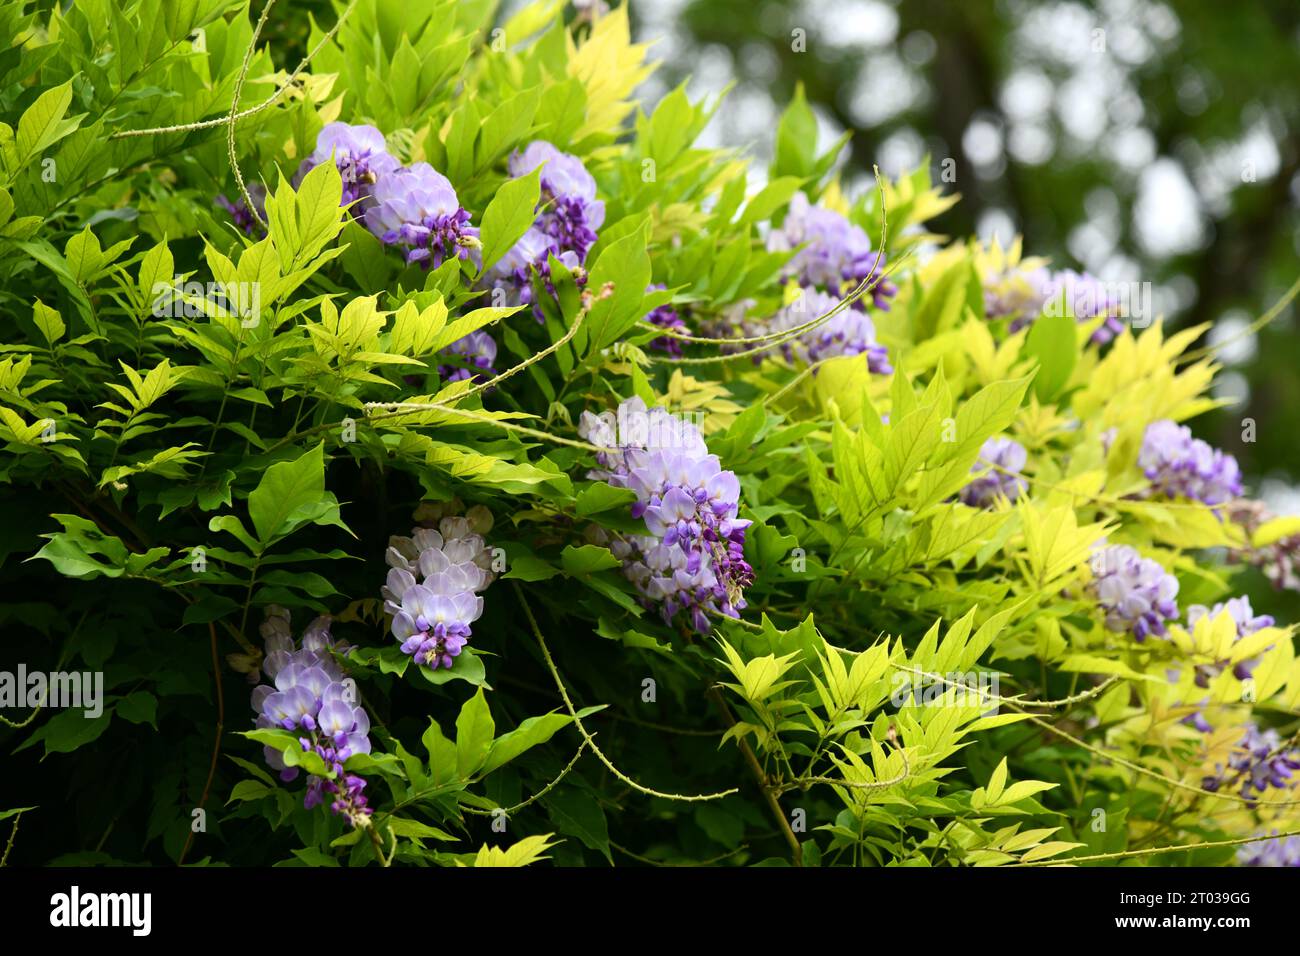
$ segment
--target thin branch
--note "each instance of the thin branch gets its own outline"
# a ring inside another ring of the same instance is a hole
[[[492,816],[499,812],[503,813],[507,818],[517,812],[527,807],[548,793],[566,777],[574,767],[587,748],[588,742],[584,739],[574,756],[562,771],[542,789],[520,803],[508,808],[498,808],[491,810],[487,810],[466,806],[462,807],[462,811],[475,815]]]
[[[220,660],[217,645],[217,636],[214,623],[209,622],[210,644],[216,691],[217,709],[218,713],[210,764],[206,781],[198,805],[198,809],[203,809],[209,796],[219,756],[224,728],[224,699]],[[195,831],[192,825],[183,848],[178,858],[177,865],[182,865],[194,839]]]
[[[1054,700],[1026,700],[1021,697],[1005,697],[990,693],[983,689],[904,665],[893,662],[889,665],[902,671],[926,678],[955,688],[959,688],[979,695],[981,699],[1020,707],[1049,708],[1069,706],[1098,696],[1120,679],[1118,675],[1111,676],[1098,685],[1086,691],[1065,698]]]
[[[228,157],[241,195],[248,208],[249,213],[259,225],[265,227],[265,221],[248,192],[239,164],[236,149],[235,136],[238,108],[243,85],[247,76],[257,43],[275,0],[267,0],[253,32],[252,37],[234,86],[231,107],[227,122],[227,143]]]
[[[597,746],[591,734],[587,731],[572,702],[523,590],[516,582],[512,582],[539,646],[546,664],[551,673],[566,708],[587,744],[605,767],[619,780],[643,794],[669,800],[685,802],[700,802],[720,799],[738,792],[737,787],[711,794],[688,795],[660,792],[644,786],[622,772]]]
[[[1240,845],[1267,840],[1300,836],[1300,829],[1279,834],[1264,834],[1228,840],[1157,847],[1100,854],[1009,864],[1009,866],[1037,867],[1044,866],[1060,866],[1069,864],[1145,856],[1188,850]]]
[[[762,767],[749,744],[743,738],[737,737],[737,741],[743,757],[748,768],[782,834],[790,848],[793,866],[802,867],[802,847],[790,824]],[[724,719],[733,726],[737,721],[716,685],[709,688],[708,695],[722,713]]]
[[[279,88],[267,99],[260,104],[238,113],[198,122],[163,127],[117,131],[109,136],[110,139],[194,131],[218,127],[226,125],[234,120],[241,120],[261,112],[275,104],[282,96],[292,88],[297,79],[313,59],[332,39],[360,0],[352,0],[340,15],[333,27],[328,31],[311,51],[307,54]]]

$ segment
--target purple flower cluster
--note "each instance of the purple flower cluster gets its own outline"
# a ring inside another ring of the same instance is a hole
[[[491,529],[492,519],[487,510],[477,506],[461,517],[448,513],[449,509],[433,506],[424,512],[437,527],[416,527],[410,537],[392,536],[385,558],[390,568],[382,594],[387,612],[392,618],[391,630],[403,651],[424,666],[451,668],[471,636],[471,625],[482,615],[483,599],[479,594],[492,582],[491,557],[481,533]]]
[[[407,263],[419,262],[425,268],[436,268],[449,258],[470,258],[479,248],[478,229],[469,225],[470,215],[460,204],[455,191],[449,180],[427,163],[417,163],[412,166],[399,168],[379,180],[373,187],[373,203],[365,212],[365,223],[368,229],[385,243],[404,248]]]
[[[892,282],[880,276],[885,266],[885,252],[871,252],[871,240],[863,230],[835,211],[813,205],[802,191],[794,195],[780,228],[768,233],[767,249],[776,252],[796,251],[789,262],[786,273],[797,278],[798,284],[808,289],[819,287],[838,297],[849,294],[866,280],[876,281],[871,290],[871,303],[882,311],[889,311],[889,301],[898,290]],[[867,308],[862,299],[856,299],[853,307]]]
[[[596,182],[577,157],[560,151],[548,142],[539,140],[531,143],[521,152],[514,152],[508,162],[508,170],[512,178],[519,178],[542,166],[540,177],[541,195],[534,227],[550,238],[559,250],[573,252],[581,263],[597,238],[596,230],[604,223],[605,203],[596,198]]]
[[[865,312],[849,308],[842,308],[827,320],[782,343],[782,350],[787,359],[811,363],[838,356],[865,355],[869,371],[876,374],[888,374],[893,371],[886,348],[876,341],[874,324]],[[764,331],[769,333],[795,329],[829,313],[840,305],[840,299],[810,287],[802,291],[794,301],[780,310],[767,325]]]
[[[242,197],[238,197],[232,202],[224,195],[217,195],[215,204],[226,211],[240,230],[250,237],[259,237],[265,235],[265,230],[257,217]],[[265,220],[265,210],[266,188],[260,183],[247,183],[247,192],[254,205],[257,215]]]
[[[1230,551],[1230,559],[1257,567],[1267,576],[1275,588],[1300,591],[1300,534],[1292,534],[1260,548],[1251,547]],[[1244,529],[1251,538],[1257,529],[1275,516],[1262,502],[1244,499],[1239,499],[1229,504],[1229,516],[1231,521]]]
[[[1001,495],[1014,502],[1027,488],[1027,482],[1019,475],[1027,460],[1026,449],[1011,438],[989,438],[981,447],[978,459],[971,471],[975,473],[987,468],[987,472],[964,486],[959,493],[960,500],[971,507],[989,508]]]
[[[549,257],[553,255],[571,271],[580,285],[586,281],[582,268],[605,217],[605,203],[596,198],[596,183],[579,158],[560,151],[549,142],[538,140],[512,155],[508,162],[509,173],[514,178],[526,175],[541,165],[540,183],[541,191],[534,223],[515,245],[489,272],[486,278],[489,287],[505,291],[508,304],[534,304],[533,312],[541,319],[541,309],[533,301],[532,283],[534,274],[553,295],[554,289],[550,275]]]
[[[1064,295],[1064,302],[1078,322],[1083,323],[1105,314],[1105,320],[1091,333],[1090,342],[1099,346],[1108,343],[1123,330],[1123,323],[1116,313],[1120,305],[1119,299],[1106,283],[1090,274],[1067,270],[1053,272],[1043,267],[1028,269],[1012,267],[986,279],[984,286],[985,312],[988,319],[1010,318],[1009,331],[1014,333],[1029,325]]]
[[[293,178],[295,190],[309,171],[319,165],[332,160],[340,172],[343,186],[342,201],[345,206],[361,200],[362,207],[368,205],[373,188],[378,181],[399,168],[400,164],[388,151],[383,133],[374,126],[333,122],[324,126],[318,135],[314,150],[300,165]]]
[[[1204,790],[1217,791],[1226,784],[1230,785],[1240,780],[1240,793],[1244,797],[1253,799],[1252,791],[1262,795],[1270,786],[1279,789],[1293,788],[1297,781],[1292,778],[1292,771],[1300,768],[1300,750],[1285,747],[1277,731],[1272,729],[1262,731],[1254,724],[1246,724],[1245,734],[1230,757],[1227,771],[1220,765],[1215,776],[1206,777],[1202,783]]]
[[[1275,837],[1243,845],[1238,850],[1236,856],[1238,865],[1258,867],[1300,867],[1300,836],[1284,837]]]
[[[312,169],[330,160],[338,167],[343,183],[341,203],[384,243],[403,249],[407,263],[420,263],[424,268],[437,267],[450,258],[474,258],[480,246],[477,229],[469,224],[471,214],[460,205],[454,186],[426,162],[404,167],[388,152],[383,132],[372,126],[334,122],[322,127],[312,153],[302,161],[293,178],[295,190]],[[242,201],[233,203],[220,195],[216,202],[230,213],[238,226],[251,236],[259,231],[255,219]],[[259,207],[264,201],[264,189],[259,196],[250,191]]]
[[[752,522],[737,518],[740,486],[735,473],[722,470],[717,455],[711,455],[697,427],[659,407],[648,409],[637,397],[621,403],[616,415],[584,412],[578,433],[592,444],[617,450],[597,454],[598,468],[588,476],[637,493],[631,515],[644,520],[648,534],[610,539],[600,529],[592,529],[596,540],[608,544],[648,607],[658,606],[667,624],[683,611],[696,631],[707,634],[709,614],[736,617],[746,605],[742,591],[753,579],[753,571],[744,558],[745,530]]]
[[[1042,290],[1052,277],[1046,268],[1027,269],[1020,266],[1012,266],[987,277],[983,284],[983,291],[986,317],[990,320],[1007,318],[1012,319],[1010,329],[1013,333],[1029,324],[1038,316],[1044,304]]]
[[[1097,345],[1105,345],[1123,331],[1123,323],[1115,313],[1119,305],[1118,299],[1103,281],[1087,273],[1079,273],[1072,270],[1062,270],[1048,275],[1040,287],[1043,308],[1049,308],[1064,294],[1064,301],[1078,322],[1086,322],[1103,315],[1107,316],[1091,335],[1090,342]]]
[[[650,311],[645,317],[646,321],[658,327],[679,332],[687,332],[687,326],[676,310],[668,303]],[[682,340],[671,336],[663,336],[650,341],[649,347],[666,353],[674,357],[682,357]],[[665,289],[664,284],[652,284],[646,288],[647,293]]]
[[[355,703],[355,691],[332,655],[347,653],[351,648],[331,638],[329,616],[317,617],[303,634],[299,647],[294,644],[288,610],[275,606],[268,608],[261,632],[265,643],[264,672],[274,685],[258,685],[252,692],[251,702],[258,728],[297,731],[303,751],[315,751],[334,774],[333,780],[313,775],[309,781],[304,805],[309,809],[332,797],[331,809],[357,827],[370,816],[364,793],[365,779],[345,772],[342,764],[351,756],[370,753],[369,719],[365,709]],[[285,765],[281,752],[267,745],[264,749],[265,760],[286,782],[296,778],[299,769]]]
[[[437,372],[443,380],[448,382],[481,377],[480,372],[495,376],[496,370],[492,367],[497,355],[497,346],[490,334],[483,330],[475,330],[447,347],[440,354],[460,360],[463,365],[440,365]],[[464,365],[470,366],[478,371],[472,371]]]
[[[1165,622],[1178,618],[1179,610],[1175,600],[1179,587],[1177,579],[1154,560],[1142,557],[1133,547],[1122,545],[1112,545],[1096,550],[1091,559],[1093,578],[1088,588],[1105,614],[1107,628],[1115,632],[1131,632],[1139,642],[1152,634],[1163,637],[1167,632]]]
[[[873,252],[871,242],[866,232],[835,211],[811,205],[805,193],[799,191],[792,199],[782,226],[769,233],[767,244],[769,251],[797,250],[787,266],[788,274],[796,277],[800,285],[806,288],[821,288],[835,297],[847,295],[865,280],[879,278],[869,294],[876,309],[889,310],[889,301],[898,290],[889,280],[880,277],[885,265],[884,252]],[[860,298],[853,304],[859,308],[866,308]]]
[[[1151,492],[1171,498],[1188,498],[1213,506],[1229,501],[1242,493],[1241,473],[1234,457],[1213,448],[1202,440],[1193,438],[1189,428],[1168,420],[1159,420],[1146,427],[1137,463],[1151,483]]]

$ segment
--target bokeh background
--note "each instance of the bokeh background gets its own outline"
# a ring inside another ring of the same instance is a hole
[[[629,0],[637,39],[650,42],[667,64],[641,91],[648,105],[683,80],[693,96],[713,95],[735,84],[706,135],[715,144],[744,146],[759,164],[771,158],[778,113],[801,83],[821,122],[823,147],[843,131],[853,131],[842,176],[850,191],[872,188],[871,165],[892,176],[929,159],[936,183],[947,158],[963,200],[934,223],[935,230],[953,236],[1024,237],[1025,251],[1112,281],[1151,281],[1156,312],[1175,326],[1213,322],[1207,342],[1226,342],[1218,396],[1234,402],[1195,424],[1197,435],[1237,455],[1252,487],[1282,513],[1300,513],[1300,355],[1295,309],[1290,307],[1258,335],[1242,333],[1300,277],[1300,3],[1296,0],[1063,2],[1032,0]],[[1255,442],[1243,441],[1243,418],[1256,422]]]

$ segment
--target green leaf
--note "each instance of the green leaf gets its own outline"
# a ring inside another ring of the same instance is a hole
[[[503,765],[531,748],[547,741],[558,731],[570,723],[571,717],[567,714],[551,713],[526,719],[517,728],[494,741],[481,769],[481,773],[485,775]]]
[[[56,714],[17,749],[21,750],[38,741],[43,741],[46,755],[53,753],[70,753],[98,739],[106,730],[111,720],[113,709],[107,706],[100,715],[92,718],[86,717],[83,709],[68,709]]]
[[[438,722],[430,717],[430,724],[422,738],[422,743],[427,753],[431,779],[438,785],[447,783],[458,778],[457,771],[457,745],[445,737]]]
[[[157,708],[157,698],[151,693],[143,691],[138,691],[130,694],[118,701],[115,706],[118,716],[132,723],[140,724],[147,723],[157,730],[156,716]]]
[[[63,575],[74,578],[119,577],[124,573],[129,549],[120,539],[103,533],[93,522],[75,515],[54,514],[50,516],[64,525],[64,531],[42,535],[50,541],[28,560],[46,559]]]
[[[562,551],[562,564],[566,572],[572,576],[584,576],[597,571],[621,567],[621,562],[608,549],[594,545],[585,545],[577,546],[569,545]]]
[[[272,788],[257,780],[243,780],[236,784],[226,802],[228,805],[235,802],[241,802],[260,799],[272,792]]]
[[[991,775],[986,788],[986,796],[989,804],[996,804],[1001,796],[1006,783],[1008,770],[1005,756],[1000,762]]]
[[[53,345],[62,338],[66,331],[66,326],[58,312],[43,303],[40,299],[36,299],[34,304],[33,315],[35,323],[49,345]]]
[[[589,344],[587,353],[595,352],[612,344],[644,314],[642,307],[651,274],[647,233],[643,228],[612,243],[601,252],[590,272],[588,288],[594,291],[604,289],[607,283],[613,285],[613,295],[596,301],[584,326],[584,333]]]
[[[549,816],[561,832],[575,836],[584,844],[610,858],[608,827],[601,803],[592,795],[582,790],[567,789],[550,794],[545,800]]]
[[[530,553],[523,553],[518,555],[511,555],[508,560],[508,570],[502,577],[510,579],[532,582],[550,579],[560,573],[559,569],[555,567],[548,562]]]
[[[250,495],[248,501],[249,513],[260,542],[264,546],[308,523],[342,525],[338,515],[337,503],[332,493],[325,492],[323,447],[323,442],[293,461],[279,462],[268,468],[258,486]]]
[[[209,531],[224,531],[232,535],[252,553],[260,553],[261,549],[252,536],[248,533],[240,519],[234,515],[220,515],[209,519]]]
[[[63,120],[73,96],[71,80],[43,92],[20,118],[15,140],[19,167],[27,163],[60,139],[72,132],[79,123],[79,118]]]
[[[138,277],[138,288],[144,301],[151,307],[161,291],[161,286],[171,287],[174,280],[174,260],[166,242],[159,243],[146,253],[141,261]]]
[[[1077,324],[1074,318],[1064,312],[1049,309],[1034,322],[1028,333],[1023,352],[1038,359],[1039,369],[1033,384],[1036,396],[1043,402],[1053,401],[1065,387],[1078,359]]]
[[[768,219],[779,209],[786,204],[802,184],[802,180],[792,175],[771,180],[767,185],[748,201],[739,220],[741,224],[749,224],[761,222]]]
[[[602,482],[592,484],[578,494],[575,504],[578,515],[587,517],[618,508],[625,508],[636,500],[636,493],[630,489],[616,487]]]
[[[458,839],[445,831],[416,820],[391,817],[385,821],[384,828],[389,829],[397,836],[414,840],[431,839],[447,842]]]
[[[543,167],[538,167],[528,174],[505,182],[484,211],[479,235],[483,244],[481,274],[496,264],[515,244],[533,224],[536,215],[535,211],[540,195],[540,175]]]
[[[440,686],[455,680],[463,680],[477,686],[484,686],[486,682],[486,671],[481,657],[469,649],[464,649],[454,660],[452,668],[432,668],[421,665],[418,671],[431,685]]]
[[[794,96],[782,116],[777,131],[775,160],[772,171],[774,176],[791,175],[801,178],[811,176],[814,170],[818,132],[816,117],[807,102],[802,83],[797,83]]]
[[[464,704],[457,719],[456,760],[457,773],[460,778],[467,778],[482,766],[492,745],[495,729],[495,725],[482,687]]]

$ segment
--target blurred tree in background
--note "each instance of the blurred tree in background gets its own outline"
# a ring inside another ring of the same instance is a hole
[[[822,141],[852,129],[843,181],[853,189],[871,188],[871,164],[892,175],[930,156],[936,183],[947,158],[963,200],[933,224],[947,235],[1024,236],[1026,252],[1112,280],[1152,282],[1156,311],[1178,326],[1213,321],[1208,343],[1237,338],[1221,354],[1227,368],[1218,396],[1243,399],[1195,425],[1200,436],[1235,454],[1255,486],[1267,478],[1267,495],[1280,510],[1300,511],[1300,496],[1290,489],[1300,478],[1300,348],[1291,307],[1258,336],[1240,334],[1300,277],[1300,5],[1296,0],[1247,0],[1239,3],[1063,2],[1036,0],[630,0],[642,40],[656,39],[669,64],[645,92],[649,101],[687,77],[695,97],[736,83],[710,134],[731,145],[752,144],[758,158],[771,157],[778,103],[787,102],[801,83],[823,126]],[[1256,442],[1243,441],[1243,418],[1256,421]]]

